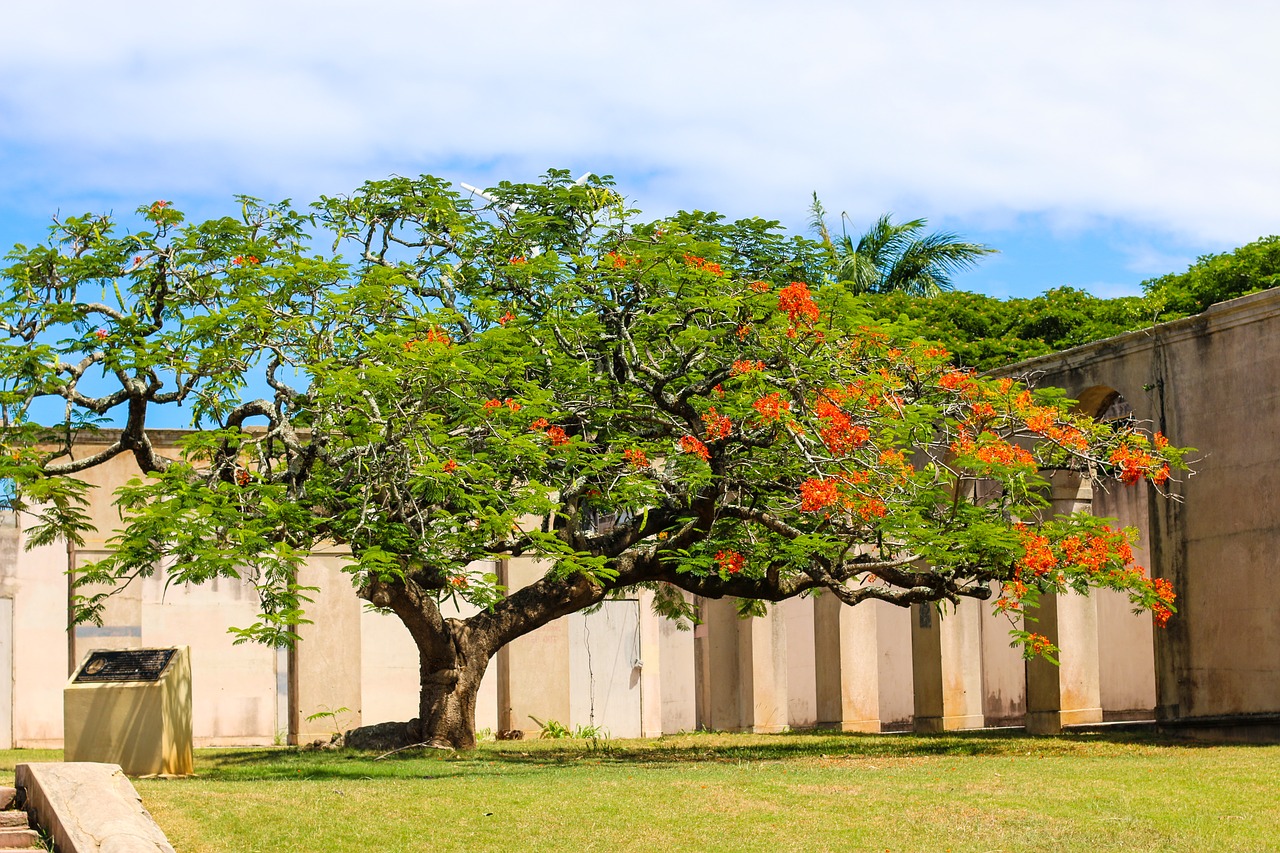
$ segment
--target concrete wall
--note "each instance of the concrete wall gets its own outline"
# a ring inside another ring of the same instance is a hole
[[[1121,393],[1139,419],[1149,422],[1179,445],[1198,448],[1195,476],[1171,487],[1179,501],[1150,500],[1147,547],[1152,575],[1170,579],[1178,595],[1178,613],[1155,636],[1157,715],[1173,726],[1274,719],[1280,715],[1280,621],[1274,616],[1274,604],[1280,597],[1280,573],[1271,568],[1280,547],[1280,444],[1274,440],[1280,425],[1280,291],[1269,291],[1213,306],[1205,314],[1026,362],[1009,371],[1036,374],[1038,384],[1060,386],[1087,405],[1098,405],[1111,390]],[[1117,677],[1108,675],[1108,693],[1120,706],[1145,701],[1134,694],[1116,693]],[[1113,504],[1120,514],[1140,511],[1135,499],[1124,497]],[[1130,625],[1127,629],[1134,637],[1143,627]]]

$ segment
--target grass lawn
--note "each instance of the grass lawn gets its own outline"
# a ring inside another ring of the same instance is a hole
[[[1044,850],[1259,851],[1280,849],[1280,746],[1204,746],[1140,735],[1073,735],[1051,738],[987,732],[930,736],[811,733],[776,735],[693,734],[638,741],[531,741],[484,745],[472,754],[404,753],[377,761],[369,754],[263,749],[199,750],[196,779],[135,781],[144,803],[181,853],[204,851],[635,850],[778,850],[1009,851]],[[59,760],[58,752],[0,751],[0,770],[22,761]]]

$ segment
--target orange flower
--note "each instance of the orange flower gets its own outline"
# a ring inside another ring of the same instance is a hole
[[[714,406],[710,408],[701,416],[707,436],[711,441],[717,441],[728,437],[732,428],[731,420],[726,416],[720,415]]]
[[[650,464],[644,451],[640,449],[627,449],[623,451],[624,459],[636,469],[643,469],[648,468]]]
[[[819,511],[835,503],[838,499],[837,484],[835,480],[823,479],[809,479],[800,485],[801,499],[800,510],[807,512],[814,512]]]
[[[765,365],[763,361],[738,360],[733,362],[731,369],[731,376],[741,375],[753,372],[760,372],[765,370]]]
[[[570,438],[560,426],[551,426],[546,432],[552,446],[561,446],[570,442]]]
[[[743,555],[735,551],[729,550],[721,550],[716,554],[715,559],[721,571],[730,574],[735,574],[741,571],[745,564],[745,559]]]
[[[705,461],[710,461],[710,453],[707,447],[699,440],[695,437],[690,435],[685,435],[679,441],[679,445],[682,452],[696,455]]]
[[[457,470],[459,464],[454,460],[449,458],[442,466],[442,472],[447,473],[451,473]]]
[[[763,423],[772,423],[780,419],[782,411],[790,411],[790,402],[781,399],[780,393],[775,392],[758,399],[753,404],[753,408],[758,412]]]
[[[793,327],[802,321],[809,323],[816,322],[819,317],[819,311],[806,284],[799,282],[793,282],[780,291],[777,309],[786,313]]]
[[[515,319],[515,315],[511,312],[507,311],[498,319],[498,323],[503,326]]]
[[[694,269],[702,270],[717,276],[723,275],[721,266],[717,263],[707,261],[703,258],[688,254],[683,255],[686,265]]]

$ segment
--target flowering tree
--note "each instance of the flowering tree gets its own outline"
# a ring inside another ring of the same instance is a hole
[[[578,185],[553,171],[541,185],[501,185],[479,206],[429,177],[369,183],[349,197],[323,199],[309,216],[244,198],[242,217],[189,225],[164,201],[142,209],[148,227],[123,236],[102,216],[56,221],[49,244],[11,253],[2,321],[3,476],[15,481],[36,542],[79,535],[84,487],[74,475],[119,454],[132,454],[145,474],[117,495],[125,523],[112,557],[85,569],[78,582],[117,584],[152,572],[163,555],[179,581],[248,576],[260,591],[263,618],[236,631],[245,639],[287,643],[306,603],[295,573],[308,550],[321,541],[346,543],[361,596],[401,618],[420,650],[423,737],[462,748],[474,744],[474,702],[488,660],[502,645],[549,622],[637,585],[649,586],[668,615],[689,614],[684,596],[737,597],[746,615],[770,602],[820,590],[852,605],[872,598],[899,604],[997,598],[996,607],[1017,615],[1047,592],[1119,588],[1163,622],[1172,611],[1172,593],[1131,564],[1130,536],[1086,515],[1048,519],[1042,471],[1059,467],[1159,486],[1184,465],[1163,437],[1071,416],[1059,397],[949,368],[945,350],[923,343],[896,344],[864,323],[847,288],[813,276],[813,246],[759,220],[728,224],[702,213],[640,223],[604,180]],[[181,406],[189,410],[193,429],[175,460],[159,455],[148,436],[150,411]],[[525,589],[504,590],[475,561],[516,555],[541,556],[547,573]],[[111,414],[121,426],[118,441],[91,457],[73,457],[75,436]],[[50,396],[64,404],[61,425],[36,424],[33,405]],[[473,617],[445,618],[440,605],[454,596],[479,606]],[[1031,653],[1052,652],[1045,639],[1014,625],[1014,638]],[[350,258],[317,255],[308,247],[325,231]],[[81,616],[92,619],[101,596],[87,596]]]

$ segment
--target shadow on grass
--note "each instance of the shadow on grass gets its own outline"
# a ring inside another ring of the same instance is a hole
[[[609,741],[541,740],[482,744],[476,751],[460,753],[427,749],[407,750],[388,756],[344,750],[253,749],[207,750],[197,753],[197,778],[213,781],[380,779],[443,779],[468,776],[528,776],[584,768],[669,769],[696,763],[717,764],[800,761],[838,762],[854,767],[859,759],[923,759],[945,757],[1102,757],[1179,747],[1204,746],[1146,731],[1072,733],[1054,737],[1031,737],[1016,729],[1005,731],[953,732],[933,735],[844,733],[828,731],[795,732],[773,735],[691,733],[646,740]]]

